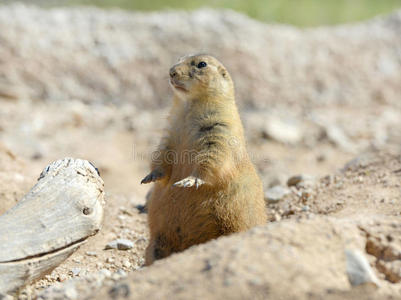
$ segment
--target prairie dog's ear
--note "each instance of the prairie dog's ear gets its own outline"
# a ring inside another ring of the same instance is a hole
[[[221,66],[218,66],[218,72],[225,78],[227,78],[227,72],[225,68]]]

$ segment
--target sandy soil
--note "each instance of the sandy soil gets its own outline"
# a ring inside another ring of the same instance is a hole
[[[401,117],[399,73],[399,51],[400,13],[361,24],[301,31],[292,27],[262,24],[230,12],[199,11],[192,14],[177,12],[147,14],[132,14],[116,11],[107,13],[96,9],[77,10],[69,9],[44,11],[33,7],[0,7],[0,62],[0,215],[13,206],[32,186],[43,168],[52,161],[65,157],[84,158],[97,166],[105,183],[106,201],[103,229],[49,275],[23,289],[19,295],[20,299],[40,298],[101,299],[124,297],[135,299],[222,299],[353,299],[357,298],[396,299],[401,293],[401,147]],[[145,204],[149,185],[140,185],[140,181],[148,172],[149,159],[160,138],[171,96],[165,74],[179,53],[179,45],[188,53],[200,48],[211,50],[218,36],[224,36],[220,48],[214,49],[220,57],[225,57],[238,86],[238,100],[251,156],[263,180],[266,192],[278,185],[286,194],[274,201],[265,198],[270,223],[245,233],[222,238],[165,259],[148,268],[143,268],[144,252],[148,242],[147,215],[139,209]],[[347,250],[361,253],[367,260],[378,281],[358,286],[351,285],[347,268]],[[128,251],[104,250],[106,244],[118,237],[134,241],[134,247]],[[185,29],[188,23],[195,22],[200,33],[195,37]],[[81,39],[76,38],[76,23],[69,26],[71,18],[82,23]],[[168,28],[159,28],[166,18],[174,20]],[[288,185],[287,181],[296,174],[302,178]],[[231,48],[238,36],[241,41],[235,51]],[[166,46],[167,39],[173,39],[176,46]],[[374,67],[369,63],[379,58],[380,62]],[[139,29],[130,36],[133,27]],[[86,22],[93,22],[95,30]]]

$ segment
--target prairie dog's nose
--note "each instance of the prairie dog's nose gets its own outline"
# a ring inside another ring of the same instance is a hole
[[[169,73],[171,78],[173,78],[177,76],[177,71],[175,67],[171,67]]]

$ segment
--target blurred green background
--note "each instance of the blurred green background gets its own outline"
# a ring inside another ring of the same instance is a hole
[[[105,8],[117,8],[144,11],[150,11],[166,9],[194,9],[203,7],[222,8],[230,8],[246,14],[261,21],[270,22],[287,23],[300,26],[305,26],[328,25],[362,20],[367,19],[380,14],[388,13],[398,8],[401,8],[401,0],[270,0],[188,0],[184,1],[176,0],[62,0],[58,1],[54,0],[27,0],[24,2],[33,3],[38,3],[45,6],[72,5],[94,5]],[[16,2],[14,1],[0,0],[0,2]]]
[[[367,19],[379,14],[388,13],[398,8],[401,8],[401,0],[270,0],[189,0],[185,1],[175,0],[74,0],[75,3],[96,5],[103,7],[119,7],[127,9],[146,11],[165,9],[195,9],[200,7],[229,8],[242,12],[254,18],[267,22],[271,22],[288,23],[300,26],[328,25]]]

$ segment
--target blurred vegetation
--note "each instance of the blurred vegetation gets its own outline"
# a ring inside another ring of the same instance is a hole
[[[242,12],[252,17],[262,21],[269,22],[286,23],[301,26],[305,26],[328,25],[362,20],[370,18],[379,14],[385,14],[401,7],[401,0],[22,0],[23,2],[39,4],[43,6],[86,5],[94,5],[105,8],[118,8],[142,11],[151,11],[167,9],[181,9],[190,10],[203,7],[222,8],[227,8]],[[9,2],[17,2],[14,0],[0,0],[0,3]]]
[[[254,18],[267,22],[273,22],[286,23],[303,26],[328,25],[367,19],[379,14],[388,13],[398,8],[401,8],[401,0],[269,0],[172,0],[73,0],[72,2],[79,4],[95,5],[108,8],[113,7],[118,7],[126,9],[145,11],[150,11],[164,9],[194,9],[202,7],[225,8],[229,8],[246,14]]]

